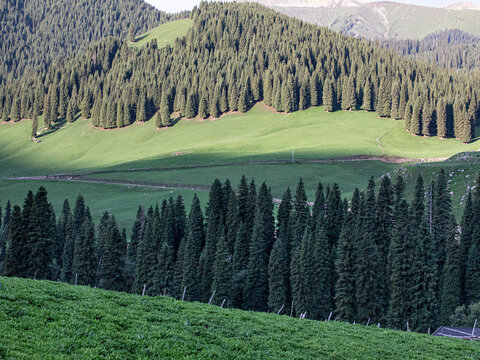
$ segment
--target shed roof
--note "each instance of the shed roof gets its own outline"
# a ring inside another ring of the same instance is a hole
[[[473,337],[480,337],[480,329],[476,327],[474,331],[473,328],[451,327],[441,326],[443,327],[438,328],[433,334],[433,335],[438,336],[442,336],[460,338],[468,338],[472,337],[472,331],[473,333]]]

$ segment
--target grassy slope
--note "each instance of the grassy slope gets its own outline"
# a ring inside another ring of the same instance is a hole
[[[228,177],[234,185],[239,183],[241,174],[250,179],[254,177],[258,185],[264,181],[272,188],[273,197],[281,198],[288,185],[292,190],[297,186],[300,176],[303,180],[309,200],[313,201],[315,196],[315,190],[320,180],[324,185],[338,183],[344,196],[350,196],[355,187],[365,187],[370,176],[377,178],[384,174],[397,168],[397,164],[384,163],[380,161],[361,161],[353,163],[313,163],[275,164],[223,166],[219,167],[194,169],[184,169],[165,171],[151,171],[119,172],[103,174],[93,174],[86,177],[93,179],[113,179],[118,180],[141,181],[164,184],[196,184],[209,186],[216,177],[223,181]]]
[[[189,19],[180,20],[163,24],[143,34],[136,38],[136,42],[130,45],[140,47],[145,45],[152,40],[156,39],[159,47],[163,47],[168,45],[173,46],[176,38],[182,37],[186,35],[189,29],[192,25],[193,21]]]
[[[50,282],[9,278],[0,278],[2,285],[0,296],[0,357],[23,359],[57,358],[62,359],[147,358],[226,359],[336,359],[479,359],[480,347],[478,343],[382,329],[334,322],[329,323],[295,319],[284,316],[224,309],[214,306],[176,301],[170,298],[152,298]]]
[[[377,118],[376,113],[354,112],[325,113],[320,107],[288,115],[274,113],[259,104],[246,114],[231,114],[214,121],[181,120],[172,128],[155,131],[153,121],[142,124],[135,124],[127,128],[107,131],[92,128],[87,121],[79,120],[41,139],[41,143],[35,144],[29,140],[30,122],[26,121],[15,124],[0,125],[0,141],[3,145],[0,161],[0,176],[6,177],[11,176],[41,175],[63,172],[76,172],[109,168],[122,169],[221,163],[235,161],[287,160],[291,158],[291,150],[295,150],[296,159],[317,159],[356,155],[382,155],[382,147],[386,154],[417,158],[449,157],[459,152],[477,150],[480,145],[476,142],[464,145],[453,139],[443,140],[413,136],[403,130],[403,122]],[[192,153],[181,156],[172,156],[172,153],[191,151]]]
[[[383,150],[388,155],[411,157],[446,157],[462,151],[479,149],[477,141],[466,146],[453,139],[443,140],[413,136],[403,130],[403,123],[378,118],[374,113],[340,111],[329,114],[318,108],[288,115],[275,113],[259,104],[246,114],[229,114],[215,121],[181,120],[171,129],[155,131],[153,121],[120,129],[105,131],[92,128],[87,121],[79,120],[41,138],[40,144],[29,141],[30,121],[0,125],[0,142],[3,146],[0,156],[0,177],[25,176],[105,170],[159,167],[173,167],[200,164],[216,164],[237,161],[289,160],[293,149],[297,160],[330,158],[362,154],[381,156]],[[99,178],[110,178],[169,183],[209,185],[216,176],[223,180],[228,176],[235,185],[242,174],[256,178],[258,184],[264,180],[271,185],[274,196],[280,197],[287,186],[295,187],[300,177],[304,177],[309,198],[313,199],[313,192],[320,179],[324,184],[338,182],[347,196],[355,187],[364,187],[370,175],[378,176],[394,169],[396,165],[374,162],[357,163],[248,165],[206,168],[202,169],[153,172],[135,172],[95,175]],[[58,210],[64,197],[74,198],[79,192],[91,199],[94,214],[104,210],[110,210],[117,215],[120,223],[129,226],[139,203],[151,204],[169,193],[145,188],[125,189],[110,185],[45,183]],[[0,199],[4,203],[7,198],[20,204],[26,192],[39,186],[33,181],[12,182],[0,181]],[[192,152],[181,156],[171,156],[177,152]],[[184,191],[188,200],[193,192]]]

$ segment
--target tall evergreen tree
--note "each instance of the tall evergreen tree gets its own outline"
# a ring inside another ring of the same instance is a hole
[[[282,239],[277,239],[274,244],[270,256],[268,268],[269,282],[269,286],[268,307],[273,312],[277,312],[283,307],[288,307],[289,293],[288,289],[289,285],[288,276],[288,266],[289,268],[287,253],[284,243]]]
[[[95,285],[96,268],[97,262],[95,256],[95,231],[93,223],[90,218],[86,218],[79,230],[78,235],[75,241],[75,245],[73,258],[72,269],[73,276],[76,277],[78,285],[87,285],[91,286]]]
[[[405,329],[407,320],[411,323],[411,319],[413,308],[410,292],[413,284],[411,279],[412,269],[412,262],[414,254],[415,244],[412,238],[413,231],[410,219],[407,202],[400,197],[395,214],[395,224],[393,231],[389,255],[389,264],[390,272],[389,283],[390,297],[387,315],[386,316],[388,325],[395,329]]]
[[[384,290],[382,261],[376,240],[376,221],[375,186],[372,178],[369,182],[363,207],[361,234],[359,247],[357,267],[356,271],[357,275],[356,290],[358,317],[358,321],[367,322],[369,318],[373,321],[381,321],[384,315],[384,306],[383,302],[384,296]]]
[[[188,220],[184,253],[183,272],[183,277],[182,286],[186,288],[185,299],[189,301],[197,301],[201,299],[201,290],[199,286],[199,262],[202,249],[205,239],[204,221],[199,201],[196,195],[194,196]]]
[[[215,260],[213,268],[213,275],[212,292],[215,291],[215,303],[220,304],[222,303],[224,299],[230,301],[230,296],[232,285],[232,277],[233,273],[232,266],[232,256],[229,254],[228,245],[224,235],[221,235],[218,241],[218,243]]]
[[[251,241],[249,249],[249,258],[246,275],[246,287],[245,296],[246,308],[258,311],[266,311],[268,308],[268,268],[269,256],[268,249],[273,240],[274,228],[274,221],[272,213],[273,207],[272,199],[269,190],[264,182],[260,188],[258,193],[254,227]]]
[[[448,323],[450,316],[454,313],[456,308],[461,305],[461,291],[459,259],[459,245],[457,239],[457,226],[452,215],[449,223],[450,227],[446,247],[446,260],[442,275],[441,298],[440,316],[442,323]]]
[[[351,321],[355,320],[356,309],[355,308],[356,303],[355,295],[356,291],[355,286],[355,248],[354,244],[355,238],[355,219],[352,212],[347,212],[344,221],[338,247],[336,263],[336,270],[338,277],[336,284],[335,291],[336,314],[342,321]]]
[[[205,245],[200,262],[200,281],[203,301],[208,301],[213,280],[213,274],[212,270],[215,260],[217,243],[220,236],[225,234],[221,234],[220,229],[225,229],[225,215],[223,206],[224,202],[222,186],[221,182],[217,178],[212,185],[209,196],[209,200],[206,211],[206,232]]]
[[[100,288],[119,291],[126,291],[127,281],[125,270],[125,261],[127,245],[121,235],[114,219],[108,225],[107,235],[104,247],[104,254],[100,270],[98,283]]]
[[[12,210],[7,242],[3,276],[8,276],[23,277],[27,273],[25,268],[27,260],[25,257],[25,249],[23,221],[20,206],[15,205]]]

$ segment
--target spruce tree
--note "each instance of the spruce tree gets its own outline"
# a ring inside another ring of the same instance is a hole
[[[345,110],[355,110],[356,108],[355,86],[354,78],[352,72],[351,74],[348,78],[348,80],[344,82],[343,88],[342,101],[342,109]]]
[[[15,205],[12,210],[10,224],[8,234],[3,276],[25,277],[26,269],[27,260],[25,257],[25,251],[26,245],[24,239],[24,232],[22,214],[19,206]]]
[[[68,199],[65,199],[63,205],[62,210],[59,216],[57,226],[57,231],[54,250],[54,261],[56,265],[56,272],[55,270],[56,275],[54,278],[55,281],[57,279],[62,267],[63,263],[62,257],[65,244],[66,236],[66,226],[68,219],[71,214],[70,205]]]
[[[269,256],[268,249],[273,240],[274,226],[274,221],[272,213],[273,207],[272,199],[269,190],[264,182],[260,187],[258,195],[253,233],[249,249],[249,257],[246,274],[245,305],[247,309],[259,311],[266,311],[268,308],[268,266]]]
[[[52,215],[50,206],[48,202],[46,190],[42,185],[35,195],[27,229],[28,235],[29,255],[27,276],[37,279],[51,279],[53,274],[53,257],[55,233],[55,228],[51,226],[50,221]]]
[[[367,111],[372,111],[373,109],[372,100],[372,96],[373,88],[371,82],[370,77],[367,77],[365,85],[364,84],[363,103],[360,109]]]
[[[355,318],[356,309],[355,308],[356,303],[355,294],[356,291],[355,286],[355,251],[354,242],[356,238],[355,235],[355,219],[351,211],[346,213],[337,251],[336,266],[336,270],[338,277],[336,284],[335,291],[336,315],[343,321],[353,321]]]
[[[35,113],[33,116],[32,125],[31,138],[34,139],[36,138],[38,130],[38,117]]]
[[[334,110],[335,106],[334,102],[334,95],[332,81],[333,80],[329,79],[325,82],[323,89],[323,105],[324,109],[326,112],[330,112]]]
[[[9,233],[11,217],[11,204],[8,200],[5,208],[5,212],[1,229],[0,230],[0,274],[4,274],[4,268],[6,253],[6,247]]]
[[[436,110],[437,135],[438,136],[442,138],[446,138],[448,136],[447,123],[447,114],[445,101],[442,97],[438,102]]]
[[[77,280],[77,284],[82,285],[87,285],[91,286],[95,285],[96,268],[97,262],[95,256],[95,231],[93,223],[90,218],[86,218],[84,222],[81,226],[78,232],[78,235],[75,241],[75,245],[72,266],[72,274]]]
[[[132,288],[132,292],[137,293],[141,293],[145,285],[148,294],[153,285],[153,278],[154,270],[157,264],[157,250],[158,252],[156,241],[153,235],[153,228],[155,220],[153,213],[153,209],[150,209],[147,218],[142,238],[138,249],[135,276],[134,282]]]
[[[301,259],[301,266],[305,286],[306,300],[304,311],[307,311],[307,317],[314,319],[325,319],[333,308],[332,280],[333,270],[333,252],[330,246],[329,241],[322,227],[318,226],[311,236],[305,237],[302,244]]]
[[[125,270],[125,261],[127,245],[121,235],[114,219],[108,224],[107,236],[104,246],[104,253],[100,269],[98,283],[100,288],[118,291],[126,291],[127,281]]]
[[[286,249],[282,239],[277,239],[275,242],[270,255],[268,268],[269,286],[268,307],[273,312],[279,311],[281,307],[288,308],[289,303],[288,294],[288,287],[289,283],[288,278],[288,267],[289,267]]]
[[[461,293],[459,253],[460,249],[456,238],[457,234],[457,225],[452,215],[450,218],[448,237],[446,247],[446,257],[445,266],[443,267],[441,291],[440,305],[440,316],[442,323],[447,323],[457,307],[461,305]]]
[[[412,287],[411,291],[413,304],[412,311],[412,327],[415,331],[426,332],[428,328],[431,328],[437,325],[438,309],[438,300],[436,291],[438,286],[438,272],[432,237],[428,232],[426,221],[425,207],[424,202],[425,192],[423,184],[423,180],[420,175],[417,179],[414,196],[410,210],[412,218],[411,226],[413,230],[412,238],[415,243],[412,274]]]
[[[72,269],[74,252],[76,239],[76,233],[74,225],[73,217],[74,216],[70,214],[66,222],[65,227],[65,239],[62,257],[61,280],[64,282],[71,282],[73,273]]]
[[[213,269],[212,293],[215,291],[214,303],[221,304],[225,298],[229,302],[232,285],[232,277],[233,273],[232,266],[232,256],[229,254],[228,245],[224,235],[221,235],[219,239]]]
[[[410,129],[413,134],[420,135],[422,134],[422,113],[423,109],[422,100],[420,97],[418,97],[413,108],[412,115],[410,123],[411,123],[410,128]]]
[[[369,182],[365,199],[362,217],[362,224],[361,228],[357,267],[356,296],[357,300],[358,318],[359,321],[366,322],[370,319],[377,322],[382,320],[384,313],[384,306],[383,302],[384,296],[384,291],[382,259],[381,254],[376,241],[376,211],[374,183],[372,178]]]
[[[399,200],[395,214],[395,224],[393,231],[389,255],[389,287],[390,297],[388,309],[386,317],[388,325],[395,329],[405,329],[407,320],[411,322],[413,307],[410,292],[413,284],[411,279],[412,269],[412,262],[414,254],[415,244],[412,238],[413,231],[412,231],[407,202],[404,200]]]
[[[459,261],[460,267],[460,280],[462,292],[462,303],[466,303],[465,287],[466,275],[466,266],[468,259],[470,249],[471,245],[471,240],[473,232],[473,228],[475,223],[474,218],[475,214],[474,213],[472,201],[472,195],[469,191],[465,203],[464,210],[461,222],[461,226],[460,249]]]
[[[206,211],[206,232],[205,245],[200,263],[200,281],[203,301],[208,301],[213,280],[212,268],[215,260],[217,243],[220,235],[222,235],[219,230],[221,229],[225,230],[225,215],[223,205],[224,203],[222,185],[220,181],[217,178],[212,185],[209,196],[209,200]]]
[[[187,225],[185,248],[184,253],[182,288],[186,287],[185,300],[190,301],[199,301],[201,298],[201,290],[199,286],[199,262],[202,249],[205,239],[204,220],[199,201],[196,195],[194,196],[191,207]]]

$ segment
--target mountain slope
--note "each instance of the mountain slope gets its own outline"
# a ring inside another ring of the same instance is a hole
[[[40,0],[24,1],[0,0],[0,29],[9,31],[0,31],[0,81],[4,78],[21,76],[29,67],[37,67],[43,70],[49,65],[52,60],[85,49],[91,43],[108,36],[114,36],[125,39],[131,27],[134,34],[141,33],[173,18],[186,16],[183,14],[173,16],[157,10],[152,6],[147,4],[142,0]]]
[[[369,111],[376,110],[381,118],[410,119],[405,128],[418,135],[454,137],[469,143],[473,134],[472,127],[480,116],[479,105],[476,101],[480,76],[460,74],[404,59],[371,43],[346,36],[287,17],[255,4],[217,3],[203,3],[193,14],[193,25],[187,36],[176,40],[173,47],[159,48],[157,44],[151,43],[140,49],[129,48],[126,43],[115,39],[109,39],[91,47],[87,52],[51,67],[47,74],[38,74],[19,84],[14,82],[0,88],[0,105],[2,120],[15,122],[43,112],[46,127],[49,131],[59,127],[63,118],[71,122],[79,109],[83,118],[92,119],[92,125],[106,129],[128,126],[135,122],[143,123],[154,115],[157,128],[170,126],[179,115],[188,118],[215,118],[230,111],[246,112],[252,105],[261,100],[278,111],[290,113],[324,104],[326,111],[363,109]],[[452,106],[455,100],[455,110],[447,113],[438,123],[433,116],[420,117],[425,106],[425,115],[440,106]]]
[[[420,40],[381,40],[380,43],[383,47],[394,50],[402,56],[408,56],[421,61],[426,61],[441,67],[470,70],[480,67],[480,38],[461,31],[457,30],[448,30],[431,34]]]
[[[394,2],[381,1],[345,7],[340,3],[335,7],[293,6],[282,6],[278,3],[270,5],[270,0],[257,0],[257,2],[270,6],[286,15],[293,16],[318,25],[325,26],[345,34],[373,39],[392,39],[420,39],[433,32],[449,29],[459,29],[480,37],[480,11],[460,10],[419,6]]]
[[[375,326],[353,325],[336,322],[318,322],[268,314],[225,309],[213,306],[177,301],[167,297],[146,297],[50,282],[1,277],[0,298],[0,357],[23,359],[41,358],[84,359],[130,358],[261,359],[345,359],[349,358],[364,359],[382,358],[389,359],[407,358],[412,359],[477,359],[480,355],[480,345],[476,342],[461,341],[412,333],[379,329]]]

